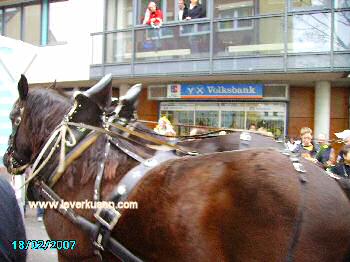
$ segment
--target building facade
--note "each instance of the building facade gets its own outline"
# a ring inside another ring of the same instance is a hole
[[[124,88],[133,83],[140,81],[146,85],[144,105],[140,113],[140,118],[155,120],[161,115],[166,114],[175,123],[241,128],[248,128],[251,123],[267,128],[277,136],[285,135],[297,136],[301,127],[308,126],[314,129],[316,134],[323,133],[332,136],[333,132],[349,128],[349,92],[350,84],[348,76],[350,69],[350,1],[336,0],[223,0],[201,1],[207,12],[204,18],[183,21],[178,20],[177,0],[155,1],[164,14],[164,22],[160,29],[154,29],[141,24],[148,1],[107,0],[105,8],[104,31],[92,33],[93,51],[93,59],[90,71],[90,78],[99,78],[107,73],[112,73],[117,83]],[[244,94],[234,93],[238,86],[262,85],[262,95],[248,97]],[[187,95],[191,88],[196,92],[205,92]],[[177,131],[182,133],[189,130],[183,129]]]
[[[308,126],[315,130],[315,134],[324,133],[331,137],[334,132],[349,128],[350,62],[350,0],[212,0],[200,1],[206,11],[202,18],[183,21],[178,21],[178,0],[160,0],[154,1],[163,12],[164,22],[158,30],[142,23],[149,0],[102,0],[84,1],[80,0],[60,1],[0,1],[0,32],[4,35],[39,45],[44,51],[45,63],[62,60],[64,74],[58,78],[58,85],[67,88],[87,87],[108,73],[112,73],[115,94],[123,94],[133,84],[141,82],[144,87],[139,108],[139,118],[156,121],[160,115],[167,115],[173,123],[215,126],[233,128],[248,128],[250,124],[265,128],[274,133],[276,137],[297,136],[301,127]],[[53,70],[54,74],[49,74],[51,79],[39,79],[40,62],[32,68],[33,83],[52,81],[60,68]],[[78,64],[83,62],[84,74],[74,76],[73,72],[83,67]],[[190,130],[178,127],[177,133],[185,134]],[[77,12],[85,18],[78,19]],[[59,7],[65,5],[63,12]],[[31,30],[34,26],[39,30]]]

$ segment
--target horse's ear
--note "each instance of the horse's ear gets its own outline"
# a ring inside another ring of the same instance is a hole
[[[21,76],[21,77],[18,83],[18,89],[20,100],[26,100],[28,92],[29,87],[28,86],[28,82],[26,78],[22,73]]]
[[[57,84],[56,78],[53,83],[49,86],[48,85],[47,89],[55,89],[56,87],[56,82]]]
[[[125,95],[120,98],[120,101],[122,104],[135,105],[138,100],[141,93],[142,88],[142,84],[140,83],[133,86],[129,89]]]
[[[106,111],[106,109],[110,108],[111,104],[112,90],[112,76],[113,75],[109,74],[105,76],[100,80],[100,81],[88,90],[83,93],[83,94],[96,104],[102,111]]]
[[[133,114],[137,107],[138,106],[139,98],[142,88],[142,84],[136,84],[130,88],[124,96],[120,97],[120,103],[122,106],[118,114],[119,117],[129,119],[133,118]]]

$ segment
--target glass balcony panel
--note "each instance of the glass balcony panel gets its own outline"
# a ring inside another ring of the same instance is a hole
[[[132,34],[130,30],[129,32],[125,32],[111,33],[106,35],[106,63],[120,63],[131,62],[132,54]]]
[[[350,11],[346,11],[342,12],[335,12],[334,20],[334,50],[337,51],[341,51],[350,50]]]
[[[284,13],[285,4],[285,0],[255,0],[257,1],[249,0],[215,0],[214,5],[214,18],[232,18],[245,17],[262,14],[280,13]]]
[[[107,3],[107,30],[118,30],[127,28],[132,26],[133,16],[133,12],[132,1],[128,0],[108,0]]]
[[[3,12],[1,8],[0,11],[0,35],[4,34],[3,33],[3,22],[2,17],[3,19]]]
[[[276,54],[280,54],[284,52],[283,35],[283,17],[274,17],[270,18],[236,20],[214,23],[214,56],[232,56],[253,55]]]
[[[167,27],[162,27],[159,29],[148,28],[142,29],[136,31],[136,60],[138,61],[161,60],[187,58],[204,58],[209,56],[209,39],[210,32],[209,27],[209,23],[205,23],[203,24],[198,24],[182,25]]]
[[[103,35],[93,35],[92,38],[92,49],[91,47],[92,53],[92,64],[102,64],[103,62]]]
[[[326,52],[330,51],[331,27],[331,17],[330,13],[318,13],[314,14],[300,15],[288,16],[288,52],[292,53],[313,52]]]
[[[350,8],[350,0],[336,0],[335,3],[335,8]]]

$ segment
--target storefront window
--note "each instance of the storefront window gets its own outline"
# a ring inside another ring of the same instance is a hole
[[[34,45],[40,45],[41,33],[41,5],[39,4],[35,4],[37,5],[32,5],[24,6],[24,21],[23,40]]]
[[[248,129],[251,124],[254,124],[258,129],[260,128],[273,133],[276,138],[283,138],[285,134],[286,112],[286,103],[280,102],[248,102],[244,103],[240,102],[196,102],[192,103],[172,102],[161,102],[161,115],[167,115],[172,123],[191,124],[195,125],[239,129]],[[189,129],[187,129],[187,134],[189,134]]]
[[[10,7],[12,8],[7,8],[5,9],[4,26],[5,32],[5,36],[16,39],[20,40],[21,38],[21,8],[19,7]]]
[[[115,30],[124,29],[132,26],[133,20],[133,10],[132,1],[128,0],[108,0],[107,3],[107,30]]]

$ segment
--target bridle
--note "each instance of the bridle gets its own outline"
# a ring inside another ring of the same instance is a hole
[[[24,106],[22,105],[19,110],[20,114],[16,118],[13,125],[12,132],[9,138],[9,144],[6,152],[8,164],[8,170],[9,170],[11,174],[16,175],[22,174],[25,170],[30,164],[30,162],[26,162],[28,161],[22,159],[17,156],[15,143],[17,135],[18,130],[23,117],[24,111]]]

